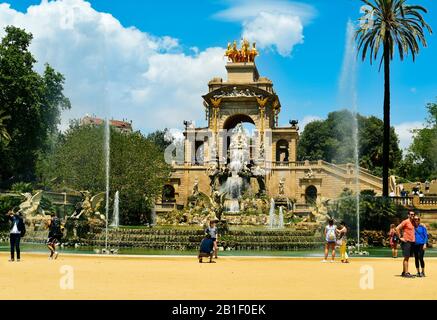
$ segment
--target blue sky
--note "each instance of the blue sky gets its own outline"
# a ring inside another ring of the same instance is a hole
[[[281,124],[287,124],[289,119],[299,119],[302,123],[314,118],[323,118],[330,112],[344,107],[339,96],[339,81],[344,57],[347,21],[357,21],[362,3],[358,0],[319,0],[298,2],[230,0],[180,1],[90,0],[91,8],[86,8],[84,0],[62,0],[58,7],[37,0],[9,0],[10,9],[0,8],[0,20],[21,24],[35,34],[35,54],[40,63],[48,62],[67,75],[67,93],[72,95],[73,107],[78,109],[64,116],[64,124],[68,117],[77,117],[86,113],[102,116],[109,112],[112,117],[132,119],[135,126],[145,132],[165,126],[178,126],[187,116],[201,125],[204,115],[201,100],[195,100],[207,91],[207,79],[213,76],[224,76],[224,62],[213,59],[227,43],[246,34],[254,35],[261,44],[261,56],[256,60],[260,74],[273,80],[282,103]],[[392,65],[392,124],[397,126],[403,145],[407,145],[411,136],[407,128],[420,126],[426,116],[425,103],[437,101],[437,45],[434,35],[427,35],[429,46],[423,49],[414,64],[409,57],[402,63],[396,58]],[[382,116],[383,90],[383,73],[378,72],[378,64],[357,63],[357,82],[358,110],[361,114]],[[102,38],[98,32],[87,30],[80,15],[87,16],[89,28],[101,29],[93,17],[107,12],[122,25],[115,27],[124,39],[133,39],[131,45],[126,48],[112,50],[113,43],[95,41],[94,51],[92,37]],[[66,34],[65,28],[58,32],[55,25],[45,24],[41,27],[38,17],[45,14],[53,20],[68,14],[70,7],[76,7],[71,32]],[[437,5],[436,1],[416,0],[408,2],[426,6],[430,12],[424,17],[437,32]],[[150,55],[139,55],[145,40],[138,40],[138,33],[132,34],[130,26],[147,35],[151,50]],[[91,73],[89,61],[105,64],[103,75],[83,80]],[[191,77],[185,76],[180,81],[176,80],[180,66],[182,72],[190,73],[189,68],[198,68]],[[278,25],[284,22],[284,27],[277,31],[277,26],[268,26],[270,16],[259,16],[263,12],[276,19]],[[40,7],[37,13],[30,15],[25,13],[30,5]],[[104,47],[103,63],[97,56],[92,57],[92,51],[99,52]],[[140,61],[144,61],[144,69],[130,79],[128,75],[141,69]],[[133,50],[139,57],[127,57],[125,50]],[[262,23],[264,30],[255,29],[256,23]],[[77,43],[77,50],[71,58],[67,53],[73,51]],[[70,42],[55,38],[59,34]],[[62,45],[66,47],[64,55],[60,55]],[[98,84],[102,77],[107,80],[105,84]],[[155,84],[148,88],[147,79]],[[171,60],[166,70],[166,57]],[[89,41],[84,45],[84,34]],[[169,77],[157,76],[163,72]],[[77,70],[85,66],[82,74]],[[88,89],[87,84],[94,87],[92,91]]]

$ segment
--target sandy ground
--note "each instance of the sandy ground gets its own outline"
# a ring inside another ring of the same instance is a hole
[[[0,257],[0,299],[159,299],[185,300],[198,299],[279,299],[283,300],[296,299],[437,299],[437,259],[427,259],[428,276],[424,278],[406,279],[400,277],[401,260],[361,258],[353,259],[350,264],[332,263],[321,263],[320,259],[306,258],[263,258],[241,257],[220,257],[215,264],[199,264],[195,257],[167,257],[83,256],[67,255],[61,256],[55,261],[49,261],[45,255],[25,253],[21,262],[9,263],[7,254],[3,253]],[[374,289],[362,289],[372,284],[372,272]],[[414,267],[412,261],[409,266]]]

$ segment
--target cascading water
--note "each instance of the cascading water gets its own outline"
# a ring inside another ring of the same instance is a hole
[[[275,209],[276,205],[275,201],[272,197],[270,202],[269,219],[269,228],[272,229],[283,229],[284,227],[284,221],[283,206],[279,206],[279,213],[280,214],[276,215],[276,211]]]
[[[275,202],[273,198],[272,198],[270,202],[269,219],[269,225],[270,229],[273,229],[276,225],[275,205]]]
[[[239,175],[246,167],[249,160],[248,145],[248,140],[247,135],[242,125],[243,124],[238,124],[233,131],[231,138],[230,149],[230,163],[228,167],[230,172],[230,175],[226,181],[223,191],[227,193],[228,197],[225,205],[226,211],[233,213],[238,213],[240,209],[239,201],[244,190],[244,183],[243,178]]]
[[[356,207],[357,231],[357,248],[360,252],[360,196],[359,173],[359,145],[358,122],[357,116],[358,112],[358,107],[356,83],[357,71],[357,65],[356,60],[357,54],[357,50],[355,42],[355,27],[352,21],[350,19],[347,24],[346,39],[345,52],[340,83],[340,89],[341,95],[349,107],[353,115],[352,134],[354,145],[354,165],[355,185]]]
[[[280,206],[279,211],[279,215],[278,228],[280,229],[284,228],[284,223],[283,208],[284,207]]]
[[[119,226],[119,192],[118,190],[115,194],[114,204],[113,213],[113,220],[111,224],[111,227],[118,228]]]

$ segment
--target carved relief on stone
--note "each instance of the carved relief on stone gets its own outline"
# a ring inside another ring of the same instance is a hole
[[[198,186],[199,182],[197,178],[196,178],[194,182],[192,193],[192,196],[198,196],[199,194],[199,184]]]
[[[314,178],[315,177],[314,174],[313,170],[311,168],[305,172],[305,177],[308,179]]]
[[[285,178],[281,178],[281,180],[279,182],[279,195],[285,195]]]
[[[212,97],[216,99],[218,98],[229,97],[257,97],[261,99],[265,98],[261,95],[257,95],[256,92],[253,91],[249,89],[242,90],[244,89],[238,89],[237,87],[233,87],[232,91],[221,91],[217,94]]]

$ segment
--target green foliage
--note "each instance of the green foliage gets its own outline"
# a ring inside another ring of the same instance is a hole
[[[298,147],[298,152],[299,160],[311,160],[309,161],[323,160],[335,163],[354,163],[354,157],[353,122],[353,113],[347,110],[330,112],[326,120],[314,121],[308,124],[301,135]],[[374,116],[366,117],[358,114],[359,156],[360,166],[370,170],[377,175],[381,175],[382,167],[382,154],[383,122]],[[399,141],[393,127],[391,133],[390,156],[392,168],[396,167],[402,158],[402,152],[399,147]]]
[[[11,139],[6,127],[5,121],[10,119],[11,117],[11,116],[6,114],[5,110],[0,110],[0,143],[4,144],[6,145]]]
[[[0,129],[2,133],[7,132],[10,138],[9,144],[0,143],[0,181],[32,181],[35,177],[35,165],[38,153],[46,150],[50,141],[49,136],[57,133],[57,126],[60,121],[60,114],[61,110],[70,108],[70,102],[63,94],[64,77],[47,64],[43,76],[34,71],[36,61],[29,50],[33,36],[18,28],[11,26],[5,28],[6,34],[0,44],[0,112],[8,117],[2,119]]]
[[[31,193],[33,188],[31,183],[20,182],[16,182],[18,183],[14,183],[11,188],[11,191],[19,193]]]
[[[437,178],[437,103],[430,103],[427,105],[428,115],[425,128],[412,131],[413,135],[413,141],[404,160],[399,167],[398,171],[398,175],[405,177],[410,180],[415,181],[419,181],[432,180]]]
[[[139,132],[131,133],[122,133],[115,129],[111,129],[110,144],[110,188],[112,196],[118,190],[120,194],[120,223],[129,225],[142,224],[150,220],[149,214],[157,195],[161,194],[163,185],[170,173],[170,168],[164,161],[163,155],[157,146],[144,137]],[[42,179],[50,184],[52,188],[70,188],[78,190],[86,190],[96,193],[105,191],[105,164],[103,143],[104,139],[104,126],[80,126],[73,124],[60,139],[53,153],[41,159],[44,164],[39,166]]]
[[[147,139],[153,143],[163,152],[165,151],[165,150],[171,143],[168,138],[169,132],[168,128],[163,130],[158,130],[147,135]]]
[[[359,201],[360,230],[374,230],[388,232],[391,223],[398,223],[407,212],[404,208],[396,206],[389,198],[377,197],[373,190],[364,190],[360,192]],[[339,221],[343,220],[349,228],[352,236],[356,238],[357,226],[357,208],[356,204],[357,198],[355,193],[349,189],[346,188],[342,193],[331,214]]]
[[[369,27],[367,23],[360,24],[363,25],[357,30],[356,35],[358,42],[358,48],[362,53],[362,59],[365,60],[368,54],[371,63],[378,58],[379,49],[388,50],[389,58],[392,60],[397,50],[402,61],[405,55],[411,54],[414,62],[416,56],[419,52],[419,43],[426,47],[427,43],[424,33],[425,29],[432,33],[430,26],[426,23],[421,14],[428,12],[424,7],[416,5],[412,6],[405,3],[405,0],[362,0],[363,3],[370,7],[373,12],[373,26]],[[360,19],[365,22],[369,16]],[[366,15],[371,12],[365,12]]]
[[[386,234],[388,233],[383,231],[366,230],[362,232],[361,233],[361,241],[369,246],[382,247],[386,245],[387,238]]]

